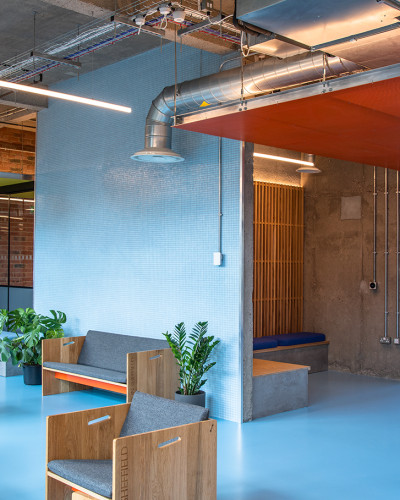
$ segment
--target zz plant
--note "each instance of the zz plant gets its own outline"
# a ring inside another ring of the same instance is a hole
[[[10,311],[4,309],[0,309],[0,327],[2,331],[5,328],[16,335],[12,337],[6,336],[0,339],[0,357],[1,361],[6,361],[11,357],[12,363],[19,366],[24,365],[42,365],[42,340],[44,339],[64,337],[64,332],[62,326],[66,321],[66,314],[60,311],[50,310],[51,316],[46,316],[36,313],[34,309],[28,308],[25,310],[20,308]]]
[[[193,395],[198,394],[201,388],[208,381],[202,377],[217,363],[208,361],[213,350],[220,342],[220,340],[215,340],[214,336],[207,336],[208,322],[197,322],[189,335],[186,332],[185,324],[183,322],[176,325],[173,333],[163,333],[170,346],[179,367],[180,393],[186,395]]]

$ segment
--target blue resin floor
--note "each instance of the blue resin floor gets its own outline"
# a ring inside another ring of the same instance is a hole
[[[308,408],[280,414],[241,425],[225,421],[218,420],[218,500],[400,500],[400,382],[333,372],[309,375],[310,404]],[[124,402],[124,397],[94,390],[41,398],[41,388],[24,386],[21,377],[0,378],[0,500],[44,500],[45,438],[45,415],[102,406]]]

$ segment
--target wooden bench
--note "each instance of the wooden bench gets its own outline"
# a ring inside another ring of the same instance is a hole
[[[308,376],[309,366],[271,361],[258,359],[253,359],[253,419],[267,416],[308,406]]]
[[[110,333],[89,331],[87,336],[71,337],[44,340],[42,347],[42,390],[43,396],[93,388],[97,388],[125,394],[127,403],[131,401],[133,395],[137,390],[170,399],[174,399],[174,394],[178,387],[178,368],[172,352],[167,343],[163,340],[114,334]]]
[[[309,374],[328,370],[328,355],[329,341],[320,341],[322,342],[317,342],[287,346],[280,346],[267,349],[253,350],[253,357],[256,359],[292,363],[297,363],[310,366]]]

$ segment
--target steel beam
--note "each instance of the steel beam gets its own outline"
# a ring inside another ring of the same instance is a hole
[[[60,63],[66,65],[72,66],[78,69],[82,68],[82,64],[79,62],[59,57],[54,56],[49,54],[37,52],[38,51],[32,51],[31,53],[31,57],[34,57],[51,61]]]
[[[400,63],[386,67],[375,69],[325,81],[298,87],[245,100],[243,103],[239,100],[234,101],[224,104],[209,107],[204,110],[177,116],[176,121],[177,126],[201,121],[231,114],[241,111],[249,110],[282,103],[349,88],[353,88],[358,86],[400,77]]]
[[[6,91],[2,91],[0,86],[0,104],[19,108],[28,109],[35,111],[39,111],[48,107],[48,98],[45,96],[30,94],[26,92],[18,91],[12,91],[8,90]]]

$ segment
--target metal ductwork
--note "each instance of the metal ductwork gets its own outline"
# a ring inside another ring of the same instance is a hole
[[[236,68],[178,84],[175,104],[174,100],[175,86],[166,87],[153,101],[146,120],[145,149],[136,153],[131,158],[140,161],[157,162],[161,163],[183,161],[182,157],[171,150],[172,126],[175,105],[177,114],[182,114],[199,110],[202,104],[214,105],[221,104],[241,99],[243,90],[243,99],[299,84],[311,82],[352,72],[362,69],[358,64],[336,57],[330,57],[322,53],[315,53],[303,58],[296,57],[289,60],[276,62],[266,59],[245,66],[241,68]]]

